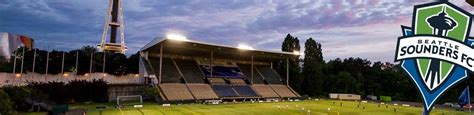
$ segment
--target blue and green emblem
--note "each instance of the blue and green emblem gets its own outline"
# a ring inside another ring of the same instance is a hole
[[[474,51],[471,47],[468,38],[471,25],[471,14],[448,2],[436,2],[415,6],[414,9],[412,27],[402,26],[403,36],[398,39],[395,61],[400,62],[402,67],[411,78],[413,82],[417,87],[423,99],[425,111],[430,111],[436,101],[449,89],[459,82],[468,78],[468,72],[474,70]]]

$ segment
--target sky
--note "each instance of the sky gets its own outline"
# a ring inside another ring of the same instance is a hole
[[[414,5],[432,2],[433,1],[411,0],[124,0],[123,7],[124,20],[125,42],[129,49],[126,53],[133,54],[153,39],[157,37],[163,37],[168,33],[180,33],[195,41],[234,46],[241,44],[246,44],[258,50],[281,51],[281,45],[284,38],[288,33],[299,38],[302,48],[304,48],[304,42],[310,37],[322,44],[323,56],[326,61],[338,58],[358,57],[374,61],[393,62],[395,47],[397,38],[402,35],[400,25],[411,25],[411,19]],[[0,32],[8,32],[25,35],[35,39],[35,46],[41,49],[50,50],[54,49],[66,51],[80,48],[86,45],[95,46],[100,43],[103,26],[105,22],[108,0],[0,0]],[[474,8],[462,0],[451,0],[452,3],[474,13]]]

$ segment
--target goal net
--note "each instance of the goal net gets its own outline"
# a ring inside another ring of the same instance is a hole
[[[136,108],[141,107],[143,107],[143,100],[141,95],[127,95],[125,96],[117,96],[117,106],[121,108],[128,106],[131,106]]]

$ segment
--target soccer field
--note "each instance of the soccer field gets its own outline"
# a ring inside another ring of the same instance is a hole
[[[318,101],[310,100],[312,101],[288,102],[255,103],[224,104],[215,105],[193,104],[185,104],[179,105],[173,104],[169,107],[164,107],[160,104],[149,102],[145,103],[143,108],[136,108],[128,107],[120,110],[115,108],[114,109],[115,103],[97,104],[88,104],[70,105],[71,108],[87,108],[88,110],[87,114],[90,115],[132,115],[160,115],[197,114],[206,114],[217,115],[223,114],[227,115],[260,114],[308,114],[308,110],[310,110],[310,114],[315,115],[326,115],[324,114],[335,115],[339,114],[343,115],[372,114],[388,115],[421,114],[422,108],[416,107],[406,107],[390,105],[386,108],[384,104],[379,108],[376,103],[362,103],[358,109],[358,102],[348,101],[344,101],[322,100]],[[433,115],[452,115],[469,114],[466,112],[444,109],[435,109],[430,113]],[[107,109],[101,111],[96,109],[97,106],[107,106]],[[340,102],[342,102],[343,106],[340,106]],[[336,102],[335,106],[332,102]],[[397,112],[393,112],[395,108]],[[362,108],[365,107],[365,110]]]

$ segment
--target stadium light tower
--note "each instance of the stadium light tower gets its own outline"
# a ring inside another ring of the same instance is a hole
[[[101,43],[97,45],[100,51],[103,52],[111,52],[124,53],[128,49],[125,45],[124,38],[124,32],[123,17],[122,4],[122,0],[109,0],[109,5],[107,13],[106,21],[103,28],[103,31],[101,39]],[[107,32],[109,28],[110,27],[110,40],[107,44]],[[119,32],[118,32],[120,39],[120,43],[117,43],[117,31],[119,27]]]

